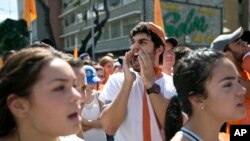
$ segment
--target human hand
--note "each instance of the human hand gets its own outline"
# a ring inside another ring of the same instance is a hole
[[[131,61],[133,60],[131,60],[133,56],[132,51],[127,51],[129,52],[126,52],[123,60],[123,64],[124,78],[129,81],[133,82],[134,81],[136,77],[134,73],[135,72],[133,72],[129,69],[133,66],[131,66]]]
[[[89,125],[89,121],[83,118],[82,117],[82,122],[81,123],[82,127],[82,131],[85,132],[93,128]]]
[[[153,63],[148,53],[142,48],[139,52],[139,58],[138,58],[140,65],[140,71],[142,79],[142,80],[144,84],[147,89],[151,87],[153,85],[154,81],[155,74],[154,69]]]

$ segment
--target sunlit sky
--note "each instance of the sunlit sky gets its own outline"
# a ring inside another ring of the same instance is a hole
[[[0,0],[0,22],[1,22],[8,18],[17,20],[18,18],[18,16],[17,11],[18,13],[17,6],[17,0]]]

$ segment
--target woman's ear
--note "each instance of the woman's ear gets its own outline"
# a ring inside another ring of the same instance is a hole
[[[191,95],[190,97],[189,95],[189,100],[192,105],[197,109],[199,109],[203,110],[205,107],[204,101],[204,97],[203,97],[199,95]]]
[[[9,109],[11,112],[15,117],[24,118],[28,115],[29,107],[30,109],[30,104],[28,100],[24,98],[20,97],[15,94],[10,94],[12,95],[8,96],[7,100],[7,104]]]

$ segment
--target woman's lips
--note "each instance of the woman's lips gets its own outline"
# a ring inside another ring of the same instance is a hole
[[[75,121],[80,122],[82,119],[79,113],[77,112],[75,112],[71,114],[68,116],[69,119]]]

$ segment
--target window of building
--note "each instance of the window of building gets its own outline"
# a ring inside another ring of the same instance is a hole
[[[76,19],[77,23],[79,23],[83,21],[83,14],[80,12],[76,14]]]
[[[75,45],[75,39],[73,35],[71,38],[70,36],[70,42],[71,46],[69,47],[74,47]]]
[[[75,22],[75,14],[74,13],[70,15],[70,24],[74,24]]]
[[[64,0],[63,3],[63,8],[65,8],[74,1],[72,0]]]
[[[86,0],[80,0],[81,3],[88,1]]]
[[[120,1],[121,0],[110,0],[110,5],[113,6],[119,5]]]
[[[121,36],[121,30],[120,25],[120,21],[116,22],[111,23],[111,38],[117,38]]]
[[[123,20],[123,23],[122,21],[123,25],[122,29],[123,31],[122,35],[124,36],[128,36],[131,30],[139,21],[139,17],[134,17],[127,19]]]
[[[124,5],[135,1],[136,0],[123,0],[123,3]]]
[[[64,26],[67,27],[69,25],[67,17],[65,17],[64,20]]]
[[[92,16],[93,16],[94,19],[96,15],[95,15],[95,12],[92,13],[90,8],[90,9],[87,11],[87,17],[88,19],[92,19]],[[93,14],[93,15],[92,15]]]
[[[66,48],[69,48],[70,46],[70,41],[68,37],[66,38],[65,39],[65,44]]]
[[[111,9],[118,7],[121,5],[121,1],[123,0],[110,0],[110,5]]]
[[[97,4],[97,6],[96,6],[98,10],[103,10],[104,9],[104,5],[103,1],[99,1]]]
[[[87,11],[83,11],[82,14],[83,16],[82,17],[85,22],[87,19]]]
[[[106,40],[110,39],[110,33],[109,26],[108,25],[104,25],[106,26],[101,30],[103,30],[102,33],[101,40]]]

